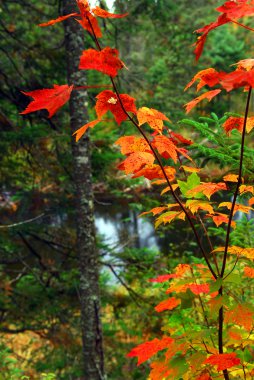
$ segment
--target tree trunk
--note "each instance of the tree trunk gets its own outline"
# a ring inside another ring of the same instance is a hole
[[[95,239],[93,199],[90,152],[90,143],[87,135],[76,144],[72,138],[73,168],[73,174],[76,190],[76,210],[77,232],[77,248],[79,259],[80,275],[81,323],[83,344],[84,380],[104,380],[102,336],[100,318],[100,311],[98,254],[95,243]],[[78,70],[79,60],[81,53],[84,48],[84,31],[74,19],[69,19],[64,22],[65,26],[65,40],[68,83],[77,86],[81,86],[86,84],[86,77],[83,71]],[[86,90],[76,91],[74,89],[70,101],[70,105],[71,131],[72,133],[87,122],[87,103],[88,99]],[[77,12],[76,5],[74,0],[63,0],[63,14]]]

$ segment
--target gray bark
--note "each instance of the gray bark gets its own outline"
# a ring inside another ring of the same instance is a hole
[[[95,241],[93,198],[90,153],[90,145],[89,138],[86,134],[77,144],[72,138],[73,168],[73,172],[76,191],[77,248],[79,257],[80,271],[80,290],[81,312],[81,322],[83,345],[84,380],[100,380],[104,379],[103,357],[102,336],[100,318],[99,314],[100,310],[98,254]],[[64,21],[67,72],[69,84],[73,84],[76,86],[84,86],[86,82],[85,72],[78,70],[79,61],[81,54],[84,49],[84,31],[76,21],[72,18]],[[77,91],[73,90],[70,102],[71,131],[72,133],[82,126],[87,122],[87,94],[85,90]],[[77,12],[76,4],[74,0],[63,0],[63,14]]]

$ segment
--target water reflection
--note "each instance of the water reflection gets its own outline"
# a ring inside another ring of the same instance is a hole
[[[139,218],[136,211],[129,209],[127,205],[123,205],[116,207],[109,205],[110,206],[97,205],[95,211],[95,223],[98,234],[103,238],[103,242],[112,247],[117,251],[121,250],[122,246],[137,248],[145,248],[145,247],[157,250],[160,250],[160,240],[158,236],[156,236],[153,224],[146,218]]]

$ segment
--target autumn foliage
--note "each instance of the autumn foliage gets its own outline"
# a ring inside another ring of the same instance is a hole
[[[253,360],[253,320],[254,310],[249,300],[234,293],[235,286],[240,284],[237,277],[254,278],[254,249],[230,245],[230,233],[237,223],[232,219],[237,212],[248,214],[253,209],[254,187],[244,181],[243,165],[245,134],[251,132],[254,126],[254,118],[248,115],[251,92],[254,85],[254,59],[241,60],[228,72],[208,68],[201,71],[186,85],[186,90],[195,84],[198,92],[206,86],[206,91],[185,105],[187,114],[204,99],[210,101],[215,97],[240,88],[248,94],[244,116],[230,116],[224,123],[222,132],[226,138],[236,129],[241,135],[241,150],[239,154],[239,167],[231,173],[227,173],[218,183],[203,180],[202,171],[195,162],[189,151],[192,142],[169,128],[170,118],[160,111],[143,105],[137,106],[138,100],[127,94],[119,94],[115,78],[125,66],[116,49],[109,47],[102,48],[98,39],[103,36],[97,18],[120,18],[128,16],[112,14],[98,7],[91,9],[86,0],[77,0],[79,13],[65,15],[40,25],[48,26],[72,17],[94,38],[96,48],[85,50],[80,58],[79,69],[84,70],[96,70],[110,77],[113,90],[105,90],[96,95],[95,112],[97,118],[80,127],[75,133],[76,141],[80,140],[87,129],[95,127],[100,122],[107,123],[106,114],[112,115],[118,126],[127,120],[135,127],[137,134],[120,137],[116,142],[125,158],[119,164],[117,168],[129,176],[146,178],[155,186],[159,186],[163,199],[163,204],[143,213],[155,215],[155,226],[167,225],[177,220],[189,224],[193,232],[193,238],[204,259],[204,264],[179,264],[173,273],[162,274],[149,281],[164,289],[166,296],[158,305],[154,305],[156,311],[165,315],[188,312],[191,318],[199,318],[201,325],[200,329],[193,330],[191,324],[187,326],[176,325],[170,328],[166,325],[161,339],[155,338],[143,343],[132,349],[128,356],[138,358],[138,366],[149,359],[151,369],[149,380],[184,379],[208,380],[218,378],[228,379],[232,377],[250,379],[254,371]],[[198,37],[195,46],[196,59],[200,58],[209,33],[215,29],[229,23],[236,24],[247,29],[252,29],[241,23],[241,19],[254,15],[254,1],[239,0],[226,2],[215,10],[220,14],[215,21],[197,30]],[[48,89],[25,92],[34,99],[21,114],[25,114],[46,108],[51,118],[69,99],[75,84],[68,84]],[[217,248],[211,243],[205,223],[209,221],[214,227],[225,226],[225,241]],[[249,200],[248,206],[238,203],[239,196],[248,194]],[[232,201],[217,202],[218,195],[230,194]],[[209,252],[205,247],[197,227],[210,246]]]

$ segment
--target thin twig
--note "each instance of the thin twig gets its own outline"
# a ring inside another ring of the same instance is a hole
[[[244,148],[246,129],[247,122],[251,96],[252,91],[252,87],[250,87],[248,93],[244,119],[244,123],[243,127],[241,144],[240,159],[239,166],[238,179],[236,187],[233,198],[232,206],[230,212],[228,224],[226,237],[225,248],[223,259],[223,262],[221,272],[221,277],[223,277],[225,271],[227,259],[229,244],[230,234],[232,221],[233,219],[234,211],[238,193],[238,191],[242,182],[243,161],[244,155]]]

